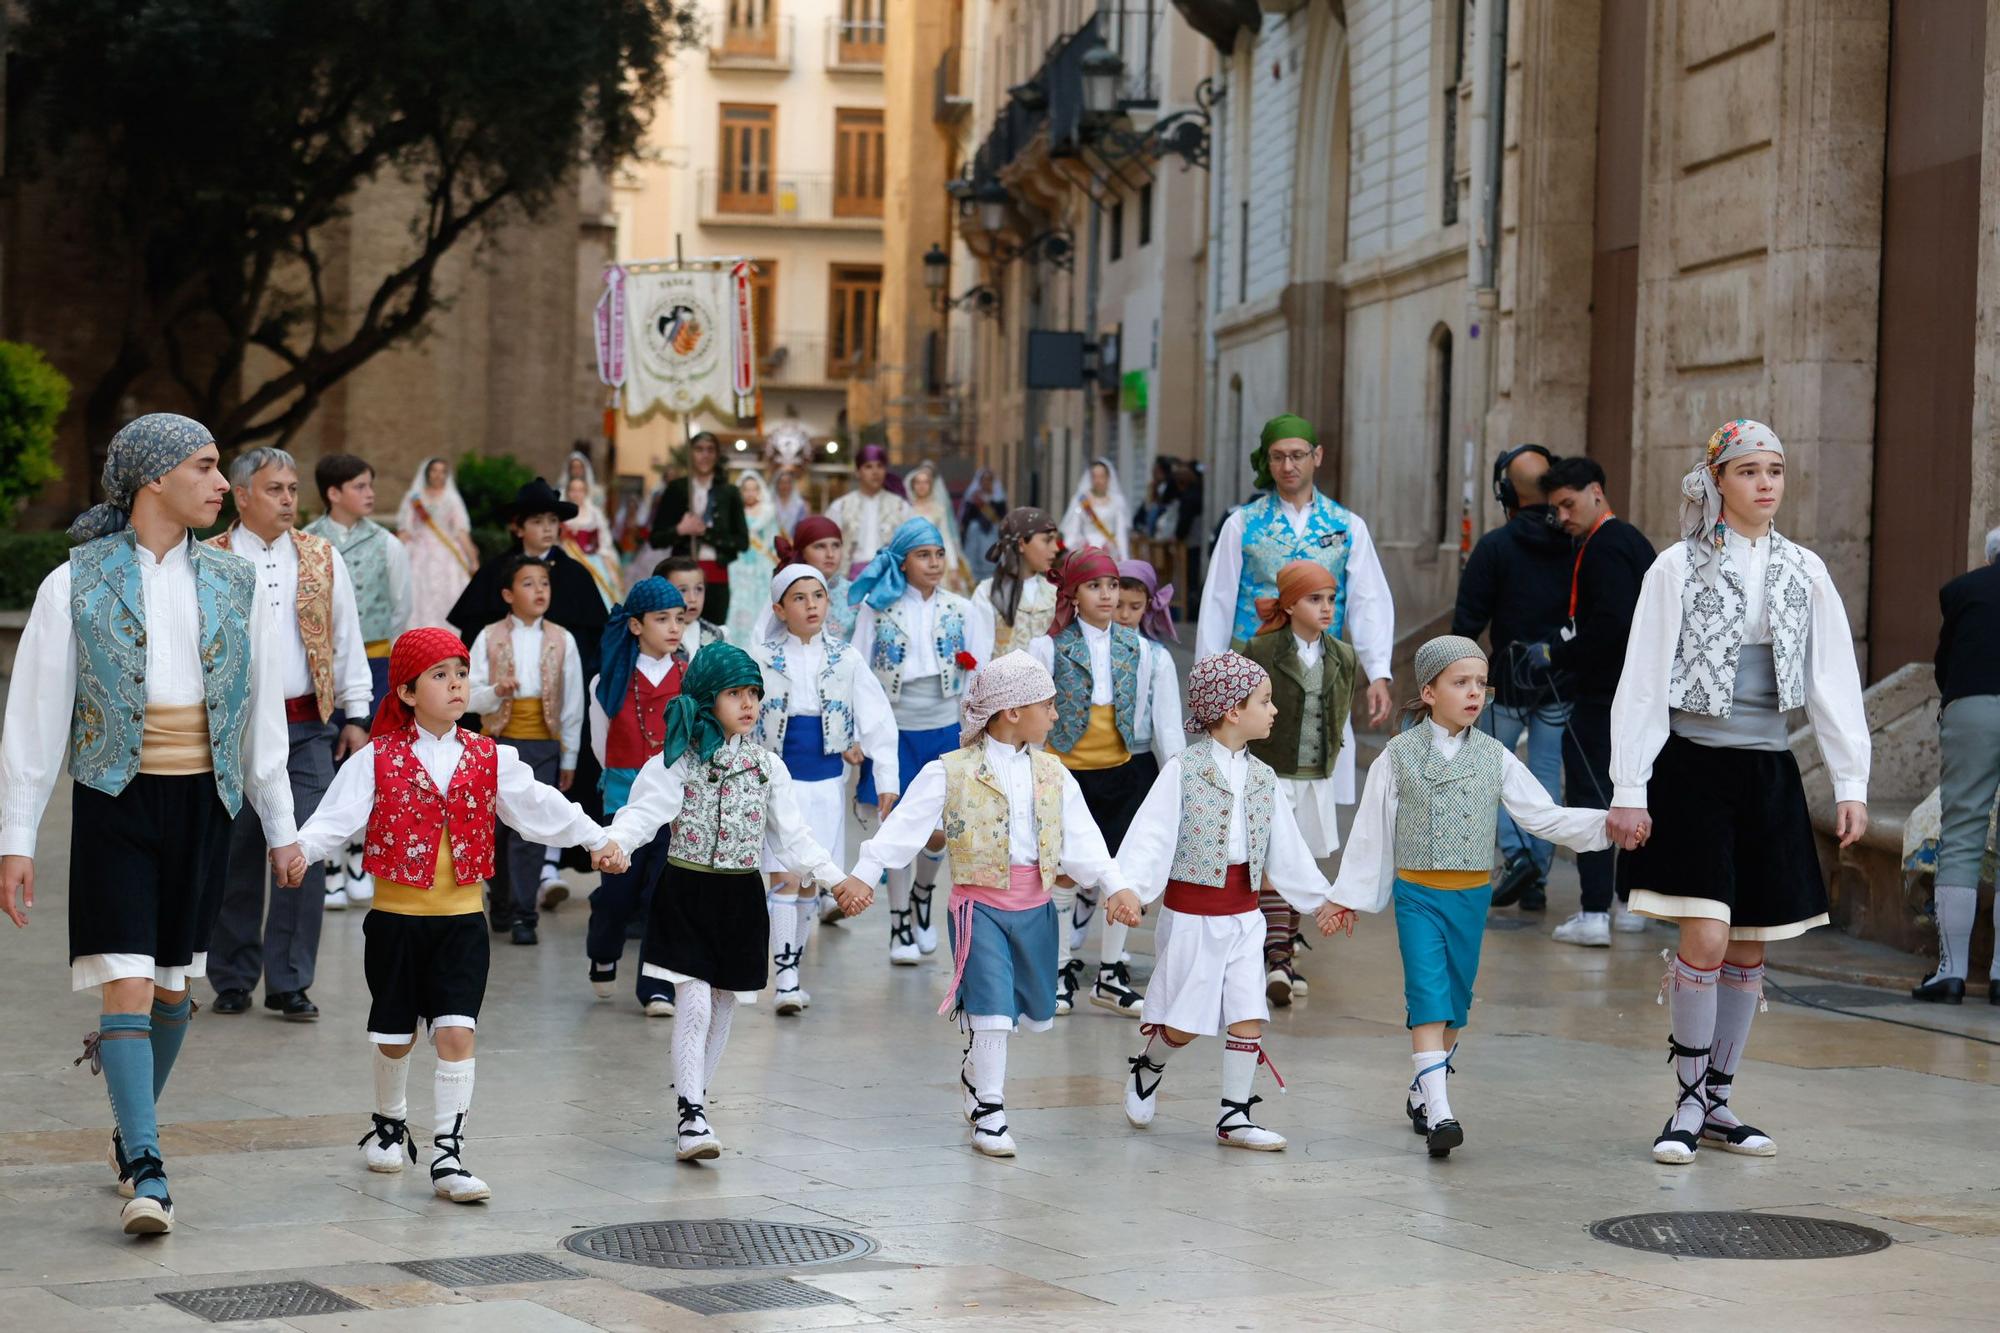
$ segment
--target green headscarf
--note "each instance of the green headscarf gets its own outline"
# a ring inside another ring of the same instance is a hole
[[[1268,453],[1272,444],[1278,440],[1295,438],[1304,440],[1318,448],[1318,440],[1313,426],[1301,417],[1284,413],[1269,420],[1261,430],[1259,447],[1252,454],[1250,459],[1255,473],[1254,482],[1257,489],[1267,491],[1273,489],[1274,483],[1268,468]]]
[[[714,701],[722,691],[741,686],[763,686],[762,670],[746,652],[724,641],[707,645],[693,657],[684,674],[680,694],[667,705],[663,719],[664,740],[660,756],[661,764],[670,767],[691,747],[699,760],[707,761],[726,741],[722,729],[713,712]]]

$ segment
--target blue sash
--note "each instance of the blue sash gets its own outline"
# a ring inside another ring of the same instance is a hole
[[[781,757],[793,779],[804,783],[840,777],[844,761],[840,754],[824,754],[823,718],[815,714],[792,716],[786,718]]]

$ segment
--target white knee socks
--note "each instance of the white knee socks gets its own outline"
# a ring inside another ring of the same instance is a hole
[[[689,980],[676,984],[676,1014],[672,1040],[672,1053],[676,1090],[680,1099],[699,1106],[705,1097],[706,1047],[713,1007],[711,987],[707,983]]]
[[[1704,1082],[1717,1030],[1717,984],[1721,968],[1697,969],[1676,955],[1670,964],[1667,982],[1672,1029],[1669,1037],[1680,1048],[1699,1050],[1699,1055],[1674,1054],[1674,1068],[1680,1085],[1698,1090],[1692,1095],[1681,1094],[1675,1108],[1671,1128],[1699,1136],[1706,1113]]]
[[[1416,1084],[1416,1098],[1424,1108],[1427,1122],[1432,1125],[1454,1118],[1448,1099],[1449,1054],[1444,1049],[1413,1053],[1412,1057]]]
[[[981,1101],[996,1104],[1003,1103],[1007,1045],[1010,1034],[1006,1029],[972,1032],[970,1047],[966,1060],[969,1075],[976,1094]]]
[[[703,1086],[704,1099],[714,1083],[720,1060],[730,1034],[736,1001],[734,992],[711,990],[712,1010],[704,1045]]]
[[[441,1137],[462,1135],[464,1119],[469,1112],[473,1094],[475,1059],[460,1061],[438,1060],[434,1078],[434,1114],[435,1134]]]
[[[1049,890],[1051,899],[1058,911],[1058,924],[1057,933],[1059,969],[1067,965],[1072,957],[1070,922],[1071,914],[1077,895],[1075,885],[1064,885],[1059,881]]]
[[[1977,910],[1978,893],[1976,887],[1938,885],[1935,890],[1937,923],[1939,936],[1939,963],[1933,978],[1966,978],[1969,966],[1970,941]],[[2000,922],[2000,895],[1996,895],[1996,922]],[[1995,967],[2000,970],[2000,951],[1996,951]]]
[[[798,930],[796,903],[787,887],[770,889],[767,899],[769,926],[769,948],[775,964],[774,987],[781,992],[797,987],[797,960],[793,953],[795,936]]]
[[[809,889],[805,894],[793,899],[795,922],[792,936],[793,946],[802,956],[819,919],[817,895]]]
[[[401,1058],[391,1058],[378,1046],[372,1046],[376,1113],[387,1119],[407,1120],[407,1081],[410,1063],[410,1053],[406,1052]]]
[[[1222,1059],[1222,1100],[1243,1104],[1249,1101],[1261,1050],[1261,1039],[1225,1035],[1225,1043]]]
[[[1108,965],[1127,961],[1126,948],[1130,927],[1121,923],[1113,922],[1107,916],[1103,928],[1102,949],[1100,957],[1102,963]]]

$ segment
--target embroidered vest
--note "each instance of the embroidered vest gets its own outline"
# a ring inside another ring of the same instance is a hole
[[[1054,586],[1041,576],[1027,576],[1024,580],[1012,625],[998,615],[998,606],[994,606],[995,634],[994,657],[1017,648],[1025,650],[1028,644],[1045,634],[1052,622],[1057,599]],[[980,583],[975,591],[975,598],[991,599],[993,579],[989,578]]]
[[[732,741],[716,751],[707,762],[696,760],[688,765],[681,812],[671,825],[672,858],[691,864],[718,870],[753,871],[760,866],[773,756],[757,744]]]
[[[1069,752],[1088,727],[1093,694],[1093,676],[1090,651],[1080,622],[1074,620],[1054,638],[1052,655],[1057,719],[1047,741],[1056,751]],[[1112,695],[1116,728],[1128,751],[1136,753],[1139,747],[1135,736],[1138,689],[1138,668],[1141,656],[1139,635],[1131,628],[1114,623],[1111,627],[1110,659]]]
[[[946,698],[961,695],[967,672],[957,661],[957,654],[965,649],[970,604],[963,598],[941,588],[932,593],[936,604],[933,644],[940,667],[942,692]],[[874,641],[868,665],[880,681],[893,704],[900,700],[904,665],[911,640],[899,602],[876,615]]]
[[[1006,888],[1010,879],[1009,798],[987,765],[984,742],[942,756],[946,783],[946,801],[941,828],[946,833],[955,882],[992,888]],[[1052,889],[1059,871],[1062,845],[1062,814],[1065,770],[1054,756],[1039,750],[1029,752],[1032,771],[1039,868],[1044,892]]]
[[[1329,776],[1340,751],[1358,672],[1358,659],[1350,645],[1323,633],[1320,662],[1313,673],[1303,668],[1295,637],[1288,629],[1253,637],[1243,650],[1244,655],[1265,668],[1271,678],[1278,715],[1269,738],[1248,743],[1251,753],[1288,779],[1318,780]],[[1317,750],[1317,758],[1309,760],[1308,753]]]
[[[839,755],[849,748],[857,735],[852,712],[855,674],[860,668],[859,657],[838,640],[822,636],[822,664],[817,680],[824,755]],[[786,671],[785,642],[757,644],[751,655],[763,670],[763,692],[754,740],[774,753],[782,753],[787,723],[790,680]]]
[[[344,531],[326,515],[307,525],[305,531],[328,542],[341,554],[353,583],[363,640],[372,643],[393,638],[398,630],[394,622],[394,604],[389,581],[389,542],[396,540],[388,531],[371,519],[363,518],[349,531]]]
[[[73,777],[87,787],[116,796],[139,770],[146,701],[146,607],[135,534],[128,529],[74,547],[69,553],[71,572],[70,608],[76,645],[76,685],[68,762]],[[218,795],[232,817],[241,809],[243,784],[242,747],[249,716],[251,642],[249,628],[256,581],[255,567],[241,557],[192,542],[188,549],[196,588],[201,666],[211,754]]]
[[[1233,797],[1227,780],[1217,766],[1213,744],[1196,741],[1182,752],[1180,776],[1180,821],[1170,879],[1218,888],[1224,885],[1228,868],[1227,847]],[[1248,759],[1243,802],[1248,850],[1249,884],[1260,888],[1269,846],[1272,808],[1275,797],[1275,775],[1270,766],[1252,755]]]
[[[1255,608],[1256,598],[1275,596],[1278,571],[1286,564],[1302,558],[1321,565],[1333,575],[1337,588],[1332,633],[1337,639],[1343,634],[1347,596],[1346,566],[1349,552],[1352,514],[1342,506],[1316,491],[1304,536],[1295,533],[1275,493],[1264,495],[1243,505],[1242,567],[1231,634],[1233,647],[1240,652],[1255,635],[1261,619]]]
[[[299,530],[291,534],[297,555],[298,573],[296,593],[297,631],[306,654],[309,674],[321,721],[329,721],[335,706],[332,604],[334,551],[329,542]],[[233,551],[232,539],[235,526],[207,543],[219,550]]]
[[[1718,576],[1712,588],[1695,573],[1693,560],[1686,559],[1681,593],[1682,623],[1670,677],[1668,701],[1672,709],[1723,719],[1731,715],[1739,658],[1746,630],[1747,601],[1742,577],[1725,552],[1716,565]],[[1771,635],[1780,711],[1789,712],[1805,706],[1805,672],[1810,627],[1812,574],[1803,549],[1772,530],[1765,573],[1764,608]]]
[[[848,602],[849,579],[844,569],[828,579],[829,602],[822,632],[830,639],[836,638],[844,642],[852,639],[859,610],[859,606]]]
[[[668,703],[680,693],[684,670],[680,663],[674,662],[656,685],[634,668],[623,705],[608,720],[603,762],[607,769],[637,770],[650,758],[660,751],[663,739],[663,714]]]
[[[364,869],[372,875],[414,888],[431,889],[437,876],[437,852],[441,838],[447,837],[457,883],[474,884],[493,876],[497,803],[497,747],[491,738],[457,728],[457,740],[465,746],[446,793],[440,793],[413,749],[415,725],[373,739],[375,797],[365,832]]]
[[[1418,870],[1491,870],[1503,775],[1503,747],[1487,733],[1469,728],[1458,753],[1446,762],[1432,745],[1430,724],[1424,722],[1395,736],[1385,747],[1397,784],[1394,854],[1396,867]]]
[[[563,688],[564,630],[545,616],[541,623],[541,646],[539,660],[541,673],[539,698],[544,721],[551,736],[559,739]],[[516,676],[511,638],[511,616],[487,627],[485,640],[490,681]],[[480,718],[487,735],[497,736],[505,729],[512,714],[514,699],[503,699],[496,710]]]

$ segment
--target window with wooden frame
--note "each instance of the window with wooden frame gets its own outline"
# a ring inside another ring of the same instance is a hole
[[[720,162],[716,210],[723,213],[769,213],[773,211],[773,159],[777,110],[776,106],[723,103],[720,107]]]
[[[879,65],[883,63],[886,46],[886,15],[888,0],[841,0],[840,16],[837,22],[837,61],[843,65]]]
[[[726,0],[721,49],[726,54],[752,58],[773,59],[777,56],[778,17],[777,12],[778,0]]]
[[[876,329],[881,295],[882,271],[881,266],[835,265],[830,269],[830,302],[827,371],[829,378],[855,377],[872,369],[876,359]]]
[[[885,192],[886,149],[883,111],[876,109],[836,109],[834,156],[835,170],[834,195],[834,216],[840,217],[882,218]]]
[[[777,261],[769,259],[753,260],[753,271],[750,282],[754,348],[760,375],[766,373],[775,340]]]

